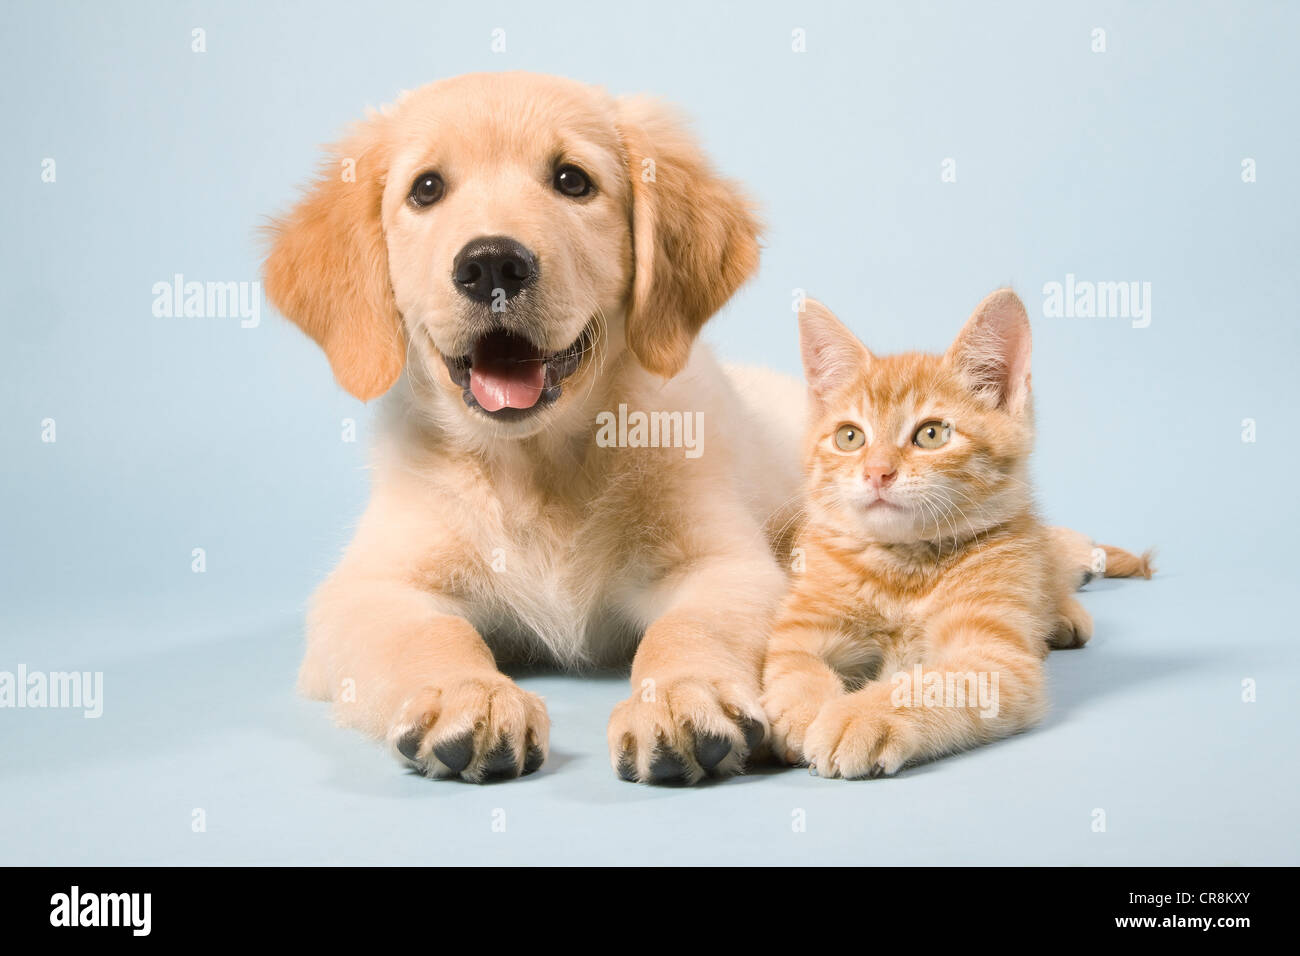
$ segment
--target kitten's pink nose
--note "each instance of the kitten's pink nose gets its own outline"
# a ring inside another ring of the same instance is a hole
[[[890,485],[897,477],[897,468],[895,463],[891,461],[869,461],[864,466],[865,474],[868,484],[878,491]]]

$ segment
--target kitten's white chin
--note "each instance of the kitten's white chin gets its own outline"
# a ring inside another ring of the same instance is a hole
[[[921,523],[917,515],[908,507],[902,505],[878,500],[868,505],[855,508],[855,515],[863,537],[884,544],[900,544],[917,542],[922,536]]]

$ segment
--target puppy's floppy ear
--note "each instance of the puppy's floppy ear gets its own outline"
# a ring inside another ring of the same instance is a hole
[[[627,346],[646,369],[669,378],[684,367],[699,329],[757,269],[760,225],[751,204],[736,184],[719,177],[679,118],[663,104],[644,98],[625,98],[617,101],[617,121],[627,152],[632,192],[634,277],[627,317]]]
[[[264,266],[264,284],[271,304],[313,338],[326,353],[337,381],[354,396],[365,401],[385,393],[403,370],[406,344],[390,281],[386,248],[381,221],[381,204],[387,168],[387,117],[375,114],[331,150],[337,159],[327,165],[292,213],[273,222],[268,229],[272,246]],[[348,176],[347,160],[354,161]]]
[[[1018,415],[1024,408],[1030,392],[1031,329],[1025,307],[1017,295],[1009,288],[1002,288],[990,294],[977,306],[946,355],[946,359],[976,394],[989,404]]]

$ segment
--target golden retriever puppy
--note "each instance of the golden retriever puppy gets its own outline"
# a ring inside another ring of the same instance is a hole
[[[334,701],[339,721],[386,741],[403,762],[429,775],[479,780],[531,773],[546,760],[549,724],[545,705],[498,670],[506,661],[547,661],[569,668],[631,662],[632,693],[611,715],[608,734],[612,766],[624,779],[654,782],[736,773],[768,734],[759,688],[765,639],[785,587],[777,540],[796,505],[803,398],[798,384],[769,372],[725,373],[696,338],[701,326],[757,268],[759,226],[746,196],[715,172],[673,113],[651,100],[617,99],[568,79],[513,73],[462,76],[423,87],[360,123],[293,211],[273,224],[264,285],[273,304],[321,345],[340,384],[361,400],[385,396],[370,502],[346,555],[314,597],[299,685],[307,695]]]

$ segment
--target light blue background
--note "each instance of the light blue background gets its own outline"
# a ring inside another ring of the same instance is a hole
[[[105,715],[0,709],[0,863],[410,862],[1297,863],[1295,543],[1296,410],[1300,12],[1294,4],[612,3],[9,3],[0,48],[4,208],[0,236],[0,588],[0,669],[104,671]],[[1108,583],[1085,594],[1098,634],[1087,650],[1051,656],[1055,710],[1039,730],[876,783],[843,783],[772,771],[693,791],[636,787],[615,780],[605,758],[604,719],[625,690],[621,678],[525,677],[551,706],[553,759],[523,782],[481,788],[408,776],[368,741],[329,726],[326,708],[292,696],[304,600],[335,560],[364,504],[372,413],[335,387],[320,351],[267,307],[256,330],[229,319],[155,319],[151,286],[178,273],[204,282],[258,279],[262,217],[288,207],[327,143],[352,119],[409,87],[464,71],[520,69],[562,73],[621,92],[652,91],[685,107],[720,167],[747,183],[769,221],[762,271],[706,332],[723,356],[797,371],[792,289],[822,297],[879,351],[943,347],[983,294],[1009,281],[1026,297],[1034,324],[1039,488],[1047,516],[1118,544],[1160,547],[1160,574],[1152,583]],[[1043,317],[1041,287],[1066,277],[1152,283],[1152,323]],[[341,419],[357,418],[358,442],[340,441]],[[506,29],[507,53],[489,52],[492,28]],[[207,53],[190,52],[191,28],[206,29]],[[190,572],[194,547],[207,549],[207,573]],[[807,53],[791,52],[792,28],[807,30]],[[41,442],[42,419],[57,420],[57,443]],[[1093,27],[1106,29],[1107,52],[1091,53]],[[1240,701],[1245,678],[1258,681],[1258,702]],[[191,832],[192,809],[206,810],[207,833]],[[957,183],[939,181],[946,157],[956,159]],[[1241,441],[1244,418],[1257,420],[1258,441]],[[1242,183],[1245,157],[1257,161],[1258,182]],[[44,158],[57,160],[57,182],[40,179]],[[1106,810],[1107,832],[1092,833],[1093,809]]]

